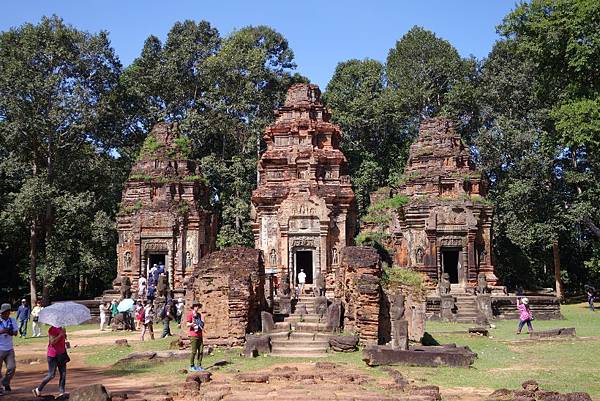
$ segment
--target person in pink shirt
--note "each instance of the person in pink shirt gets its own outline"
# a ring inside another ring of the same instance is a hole
[[[65,389],[67,368],[67,364],[70,360],[67,353],[67,336],[65,328],[53,326],[49,328],[48,333],[49,341],[47,351],[48,373],[44,378],[38,387],[34,388],[32,391],[36,397],[40,397],[43,389],[55,376],[57,368],[60,374],[59,385],[59,397],[62,397],[65,393]]]
[[[520,334],[522,329],[526,323],[528,327],[528,333],[533,332],[532,321],[533,317],[529,307],[529,303],[528,298],[525,297],[521,298],[517,297],[517,308],[519,311],[520,316],[519,317],[520,321],[519,322],[518,329],[516,334]]]

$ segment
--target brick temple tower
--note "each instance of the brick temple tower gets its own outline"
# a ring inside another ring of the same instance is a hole
[[[170,288],[183,292],[183,283],[197,265],[200,258],[215,249],[216,220],[209,206],[208,193],[204,178],[200,176],[199,168],[194,160],[189,160],[189,141],[184,137],[179,135],[176,124],[160,123],[155,125],[145,141],[138,158],[132,169],[123,189],[121,205],[117,218],[118,242],[117,246],[118,268],[118,277],[129,277],[135,290],[139,277],[146,275],[150,267],[161,262],[165,265]]]
[[[469,150],[462,141],[450,120],[439,117],[426,120],[421,124],[417,140],[411,145],[408,162],[404,174],[404,183],[394,192],[407,196],[410,200],[395,220],[392,230],[395,246],[394,258],[397,265],[413,268],[427,274],[430,279],[438,281],[442,273],[448,273],[451,283],[459,287],[475,286],[479,273],[484,273],[487,283],[495,286],[497,279],[493,267],[491,232],[493,208],[484,198],[486,186],[481,174],[472,164]]]
[[[326,276],[328,289],[332,287],[341,249],[353,241],[356,219],[355,200],[347,169],[347,160],[339,148],[341,132],[338,126],[329,122],[330,115],[321,102],[319,86],[308,84],[296,84],[289,88],[284,106],[275,111],[276,121],[265,130],[264,137],[267,147],[258,164],[260,182],[252,196],[254,224],[255,247],[264,251],[266,271],[279,276],[288,274],[293,285],[301,268],[307,275],[307,284],[311,284],[319,272]]]

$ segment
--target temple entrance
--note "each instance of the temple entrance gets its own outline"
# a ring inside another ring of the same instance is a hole
[[[313,252],[309,250],[304,250],[295,252],[295,263],[294,282],[297,282],[298,274],[302,269],[306,275],[306,284],[313,284]]]
[[[460,248],[453,248],[451,249],[443,249],[441,253],[443,272],[449,274],[449,280],[451,284],[459,284],[459,262]]]
[[[157,266],[161,264],[166,265],[166,254],[149,254],[148,257],[149,264],[149,268],[153,268],[152,267],[155,263]]]

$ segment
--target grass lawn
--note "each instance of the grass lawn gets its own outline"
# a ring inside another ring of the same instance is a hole
[[[527,340],[527,334],[515,335],[517,321],[494,321],[496,327],[490,330],[490,337],[470,336],[465,331],[471,325],[434,322],[427,322],[427,331],[441,343],[453,343],[469,346],[479,357],[471,369],[452,368],[424,368],[399,366],[395,368],[406,376],[423,384],[435,384],[443,388],[456,387],[469,387],[491,389],[506,388],[517,389],[523,381],[530,379],[537,380],[543,388],[562,392],[585,391],[600,400],[600,319],[600,312],[594,313],[587,310],[584,304],[562,306],[564,320],[544,321],[534,321],[534,329],[539,330],[561,327],[576,327],[578,338],[554,340]],[[240,349],[216,349],[213,355],[205,357],[203,365],[207,367],[218,360],[226,360],[231,363],[220,370],[225,373],[233,373],[263,369],[276,364],[291,364],[297,362],[309,362],[311,359],[262,356],[250,360],[239,356]],[[80,347],[75,351],[86,354],[86,363],[97,366],[110,365],[134,351],[169,349],[170,339],[131,343],[131,347],[99,346]],[[188,365],[186,360],[159,363],[155,361],[143,362],[111,368],[108,374],[123,375],[158,375],[157,377],[179,380],[182,374],[176,372]],[[333,354],[326,358],[312,359],[335,362],[357,368],[370,375],[377,376],[388,375],[380,369],[367,367],[363,361],[361,352],[346,354]]]

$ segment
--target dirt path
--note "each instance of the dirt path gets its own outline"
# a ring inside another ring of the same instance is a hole
[[[31,390],[38,385],[47,372],[46,356],[46,341],[32,341],[19,344],[15,348],[17,363],[17,371],[11,383],[12,392],[0,397],[0,401],[40,401],[33,396]],[[135,376],[127,377],[118,377],[105,374],[107,367],[90,367],[85,365],[85,353],[70,352],[71,361],[68,365],[67,378],[67,391],[83,386],[91,384],[101,383],[112,392],[127,392],[130,400],[142,399],[143,392],[149,388]],[[135,341],[139,339],[139,332],[129,333],[123,333],[117,336],[112,333],[98,330],[83,330],[69,333],[69,340],[73,347],[79,347],[93,345],[106,345],[113,344],[116,339],[125,338],[129,341]],[[58,391],[58,372],[56,378],[45,387],[44,395],[56,395]]]

